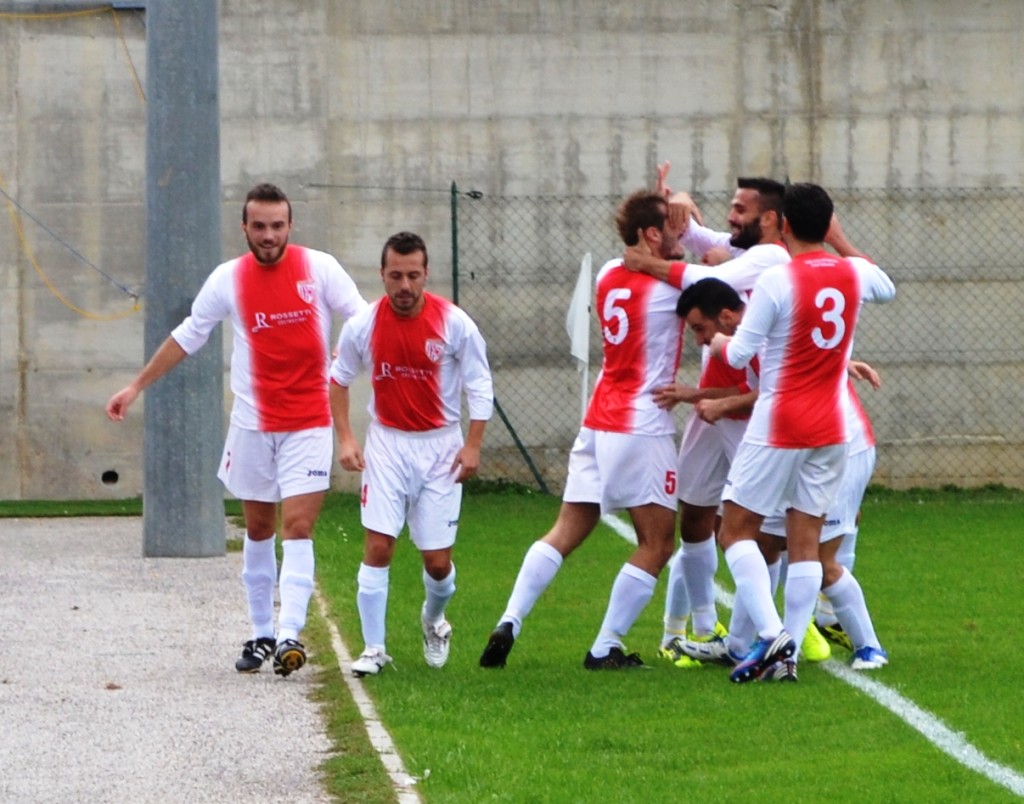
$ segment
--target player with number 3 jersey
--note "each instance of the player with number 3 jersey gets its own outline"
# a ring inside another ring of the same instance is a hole
[[[712,351],[738,369],[757,355],[761,361],[760,393],[731,469],[723,500],[723,519],[720,540],[741,599],[760,637],[732,674],[732,681],[743,683],[763,677],[795,678],[795,643],[787,631],[800,635],[806,631],[823,575],[817,549],[824,517],[835,496],[847,458],[847,369],[859,309],[863,302],[887,302],[895,296],[894,284],[881,269],[864,259],[838,257],[824,251],[823,243],[834,213],[829,195],[815,184],[793,184],[785,190],[783,235],[793,257],[789,264],[768,269],[756,283],[743,320],[732,339],[719,334],[712,340]],[[786,510],[789,560],[785,601],[788,630],[784,628],[772,601],[767,566],[754,540],[765,516],[778,510]]]

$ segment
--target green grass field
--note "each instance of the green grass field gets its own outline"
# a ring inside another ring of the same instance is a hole
[[[526,549],[554,520],[559,501],[541,494],[471,493],[465,497],[456,554],[458,591],[448,611],[454,630],[451,660],[441,671],[428,669],[422,659],[419,610],[423,597],[419,556],[403,535],[392,570],[387,643],[395,665],[363,682],[425,802],[745,801],[994,802],[1016,800],[1024,770],[1023,704],[1017,688],[1022,652],[1016,640],[1020,584],[1019,540],[1024,533],[1024,493],[1002,489],[947,491],[871,494],[864,503],[857,569],[891,665],[867,676],[945,725],[992,764],[986,774],[965,767],[880,703],[819,666],[801,663],[799,684],[731,685],[724,667],[679,670],[657,659],[664,584],[629,636],[629,648],[641,652],[651,669],[621,673],[584,671],[580,665],[600,623],[612,580],[632,548],[604,524],[565,565],[528,620],[504,670],[482,670],[476,662],[502,610]],[[327,627],[314,608],[305,636],[319,681],[318,697],[336,752],[323,766],[325,786],[339,802],[387,802],[396,797],[331,651]],[[353,655],[362,648],[355,602],[355,578],[363,547],[357,498],[332,494],[317,527],[317,580],[332,619]],[[0,516],[137,514],[137,504],[50,503],[0,503]],[[721,586],[732,588],[725,565],[718,570]],[[837,648],[833,660],[847,662],[848,654]]]
[[[387,647],[396,662],[379,676],[363,680],[421,795],[430,802],[738,801],[752,799],[802,801],[1009,801],[1015,794],[953,760],[876,701],[816,666],[802,663],[799,685],[731,685],[723,668],[679,670],[656,658],[664,591],[663,583],[627,641],[651,665],[649,670],[620,673],[585,672],[580,664],[600,624],[612,580],[632,548],[604,524],[568,562],[530,616],[504,670],[483,670],[476,662],[502,610],[526,548],[551,525],[559,502],[544,495],[467,494],[455,554],[459,589],[448,610],[454,631],[450,663],[439,672],[424,666],[418,617],[423,594],[418,553],[403,536],[392,568]],[[875,493],[865,501],[856,568],[892,664],[870,677],[932,714],[995,762],[1024,774],[1023,702],[1014,682],[1021,677],[1015,627],[1021,598],[1018,541],[1024,531],[1024,494],[997,489],[974,492]],[[355,655],[363,648],[355,605],[355,578],[363,545],[356,497],[332,496],[317,529],[318,583],[346,643]],[[360,757],[335,759],[327,768],[333,792],[343,801],[392,801],[385,777],[364,749]],[[339,745],[361,745],[360,722],[352,716],[335,667],[322,675]],[[723,561],[719,583],[732,587]],[[848,654],[836,648],[834,659],[847,662]]]

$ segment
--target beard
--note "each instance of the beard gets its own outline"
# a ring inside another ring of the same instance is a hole
[[[734,235],[730,238],[730,245],[736,248],[744,249],[748,249],[757,244],[761,241],[763,235],[759,219],[756,218],[746,224]]]
[[[251,252],[254,256],[257,262],[263,265],[273,265],[280,261],[288,244],[287,237],[280,245],[267,247],[255,242],[247,237],[247,242]]]

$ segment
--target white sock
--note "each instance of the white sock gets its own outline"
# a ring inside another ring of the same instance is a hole
[[[747,613],[741,598],[736,596],[729,628],[729,637],[726,641],[727,647],[734,656],[744,656],[750,651],[758,634],[753,622]],[[780,559],[767,566],[772,597],[774,600],[777,589],[782,568],[782,563]]]
[[[752,620],[747,613],[741,597],[736,595],[729,626],[729,635],[726,640],[727,648],[733,656],[743,657],[750,651],[757,636],[757,631]]]
[[[782,556],[780,558],[768,566],[771,593],[774,600],[782,577],[783,565]]]
[[[746,612],[752,621],[756,632],[762,638],[773,638],[781,632],[782,625],[771,594],[770,579],[767,566],[756,543],[752,540],[742,540],[729,547],[725,552],[725,558],[735,582],[737,599],[742,596]]]
[[[274,609],[273,605],[274,589],[277,582],[277,564],[275,548],[276,538],[272,536],[266,540],[254,541],[246,535],[243,545],[243,569],[241,575],[247,599],[253,639],[274,637]]]
[[[715,585],[714,580],[718,565],[718,551],[714,538],[709,538],[701,542],[693,543],[683,542],[681,549],[682,559],[682,567],[689,596],[694,635],[705,636],[712,634],[718,620],[715,602]]]
[[[288,539],[282,541],[282,552],[281,575],[279,585],[280,607],[278,622],[278,640],[297,639],[306,621],[308,605],[314,586],[314,573],[315,559],[312,539]]]
[[[868,646],[879,648],[880,647],[866,603],[861,586],[852,573],[844,571],[840,579],[823,591],[833,604],[836,616],[856,648]]]
[[[789,564],[784,593],[785,597],[784,628],[799,645],[802,641],[809,627],[816,599],[822,580],[822,567],[819,561],[802,561]]]
[[[595,658],[602,658],[608,655],[612,647],[623,647],[622,639],[632,626],[653,595],[657,578],[627,562],[622,568],[614,581],[607,610],[599,633],[590,651]]]
[[[436,625],[443,621],[446,607],[456,590],[455,583],[456,573],[454,564],[452,564],[449,574],[441,580],[434,579],[424,569],[422,576],[425,592],[425,600],[421,614],[423,620],[429,624]]]
[[[814,621],[819,628],[823,628],[828,626],[832,626],[838,623],[838,619],[835,614],[833,605],[824,592],[820,592],[817,597],[814,613]]]
[[[536,541],[528,550],[522,564],[505,611],[498,623],[509,622],[513,625],[513,635],[518,638],[523,622],[540,596],[552,582],[562,563],[562,556],[555,548],[543,541]]]
[[[844,535],[843,539],[836,556],[836,561],[852,573],[853,572],[856,555],[856,545],[858,533],[858,528],[854,527],[852,531]]]
[[[668,563],[668,578],[663,622],[664,628],[661,646],[667,645],[673,638],[681,637],[685,638],[687,618],[690,612],[689,598],[682,566],[682,548],[679,548]]]
[[[365,647],[370,648],[378,648],[383,651],[385,646],[386,624],[385,626],[389,584],[389,567],[371,567],[361,562],[357,577],[358,588],[357,595],[357,604]]]

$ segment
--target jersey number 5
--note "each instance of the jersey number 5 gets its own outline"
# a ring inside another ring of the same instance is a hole
[[[606,295],[601,313],[601,317],[604,323],[602,330],[603,337],[611,346],[620,344],[628,337],[629,325],[627,313],[620,304],[631,299],[631,289],[615,288],[610,290]]]
[[[846,306],[846,299],[840,291],[831,287],[827,287],[820,290],[815,298],[815,306],[822,311],[821,318],[822,324],[827,326],[831,334],[827,336],[822,326],[815,327],[811,332],[812,340],[817,347],[824,350],[834,349],[844,339],[846,328],[846,323],[842,316]]]

